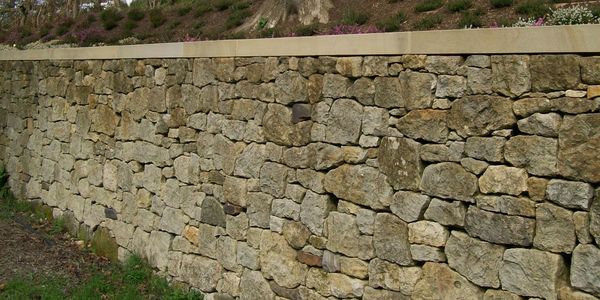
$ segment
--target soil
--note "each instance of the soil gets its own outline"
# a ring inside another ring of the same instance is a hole
[[[13,219],[0,219],[0,288],[10,279],[29,276],[33,275],[34,278],[56,277],[56,276],[70,278],[70,283],[74,286],[88,278],[93,268],[108,264],[107,261],[79,248],[74,240],[70,239],[67,234],[50,235],[46,232],[47,224],[32,225],[23,217],[18,215]]]

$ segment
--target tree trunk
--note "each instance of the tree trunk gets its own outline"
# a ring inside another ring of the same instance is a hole
[[[257,12],[240,26],[236,31],[255,30],[259,28],[262,19],[266,21],[264,28],[273,28],[278,24],[286,21],[293,17],[297,18],[299,22],[305,25],[313,24],[315,21],[326,24],[329,20],[329,11],[333,6],[331,0],[267,0],[262,3]]]

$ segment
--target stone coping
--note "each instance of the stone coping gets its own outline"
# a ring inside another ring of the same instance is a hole
[[[272,56],[308,56],[385,55],[420,54],[505,54],[550,53],[600,53],[600,25],[573,25],[571,26],[553,26],[518,28],[496,28],[384,33],[351,35],[301,37],[262,39],[228,40],[115,46],[4,51],[0,53],[0,60],[49,60],[72,59],[79,60],[92,59],[160,58],[229,57]]]

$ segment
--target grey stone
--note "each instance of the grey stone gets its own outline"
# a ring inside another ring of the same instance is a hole
[[[301,263],[296,260],[296,251],[288,245],[284,237],[276,233],[267,231],[263,231],[261,235],[260,250],[260,261],[262,273],[273,278],[278,285],[288,288],[294,288],[304,281],[307,270],[307,266]]]
[[[260,271],[255,271],[245,270],[241,276],[240,285],[240,300],[253,300],[258,299],[273,300],[275,299],[275,295],[271,289],[268,282],[263,276]]]
[[[218,255],[217,258],[218,263],[225,269],[231,271],[238,272],[242,270],[241,266],[237,264],[237,241],[229,237],[225,236],[220,236],[217,241],[216,247]]]
[[[548,199],[564,207],[578,209],[588,210],[594,196],[594,190],[590,184],[582,182],[569,181],[558,179],[551,179],[548,183],[546,191],[547,200]]]
[[[442,249],[435,247],[424,245],[411,244],[410,249],[413,260],[418,261],[441,262],[446,262],[446,256]]]
[[[425,144],[420,147],[420,155],[421,159],[425,161],[438,162],[442,162],[452,160],[450,156],[450,149],[446,145],[436,144]]]
[[[438,223],[430,221],[422,220],[408,224],[409,234],[409,242],[412,244],[422,244],[431,246],[436,247],[443,247],[446,243],[449,233],[449,231],[443,226]]]
[[[388,126],[389,113],[386,109],[375,107],[365,107],[363,116],[362,121],[362,133],[367,135],[382,136],[386,135]]]
[[[523,197],[515,197],[504,195],[499,196],[485,195],[480,195],[476,197],[477,207],[481,209],[489,211],[502,213],[510,215],[517,215],[529,217],[534,217],[536,208],[535,207],[536,203],[535,202]]]
[[[295,220],[299,219],[300,208],[300,204],[297,203],[290,199],[273,199],[271,209],[271,214],[274,216]]]
[[[529,68],[530,60],[529,56],[523,55],[493,55],[491,57],[492,79],[493,91],[509,96],[519,96],[526,92],[530,91],[531,87],[531,76]]]
[[[537,92],[535,91],[543,92],[563,90],[574,88],[580,81],[580,76],[579,57],[574,55],[535,55],[531,57],[531,68],[530,66],[532,91]]]
[[[374,104],[381,107],[385,108],[404,107],[404,100],[401,94],[402,89],[400,83],[399,79],[394,77],[376,77],[373,82],[375,91],[374,96]]]
[[[412,299],[424,300],[429,299],[467,300],[474,299],[481,299],[484,292],[478,287],[459,274],[453,271],[445,264],[427,262],[423,267],[423,274],[416,284],[412,295]]]
[[[585,212],[575,212],[573,215],[573,221],[578,242],[582,244],[588,244],[593,242],[592,235],[591,237],[589,226],[590,228],[590,222],[589,213]]]
[[[461,56],[442,56],[428,55],[425,62],[425,69],[429,72],[437,74],[449,74],[451,75],[456,73],[461,65],[465,62]]]
[[[502,166],[489,166],[487,169],[479,179],[479,187],[482,193],[500,193],[514,195],[518,195],[527,190],[527,173],[524,169]]]
[[[516,167],[525,167],[530,174],[541,176],[550,176],[557,173],[557,160],[558,144],[556,139],[534,136],[514,136],[505,144],[505,151],[504,155],[506,160]]]
[[[526,117],[535,113],[548,113],[552,110],[553,106],[552,102],[546,98],[526,98],[515,101],[513,104],[513,109],[516,115],[522,117]]]
[[[465,226],[466,230],[470,235],[492,243],[527,246],[532,245],[535,227],[535,220],[518,216],[511,216],[485,211],[471,205],[466,213]]]
[[[384,56],[365,56],[363,59],[362,72],[362,76],[384,76],[388,75],[388,57]]]
[[[571,253],[575,247],[576,241],[575,228],[573,220],[573,213],[566,209],[547,203],[541,203],[536,210],[536,230],[533,244],[537,249],[553,252],[560,252]]]
[[[483,300],[521,300],[524,299],[520,296],[516,294],[507,291],[499,290],[495,290],[489,289],[485,292]]]
[[[250,247],[247,243],[239,242],[237,246],[237,260],[239,264],[243,266],[252,270],[257,270],[260,268],[259,253],[257,249]]]
[[[202,87],[208,84],[213,83],[216,81],[214,73],[214,66],[211,60],[207,58],[198,58],[194,59],[193,68],[193,84],[199,87]]]
[[[468,236],[467,234],[457,231],[452,231],[445,248],[445,253],[450,267],[474,283],[480,286],[497,288],[500,287],[499,271],[502,264],[502,260],[504,251],[504,247],[485,242]]]
[[[310,122],[301,122],[294,125],[292,121],[292,111],[290,108],[277,104],[268,104],[266,112],[263,117],[262,122],[265,138],[270,141],[279,145],[292,146],[300,146],[308,143],[310,136]]]
[[[504,261],[499,274],[503,289],[523,296],[536,297],[541,297],[545,299],[557,299],[558,290],[564,283],[568,272],[562,257],[559,255],[533,249],[528,249],[514,248],[506,250],[503,257]]]
[[[179,272],[182,279],[204,292],[209,292],[214,291],[216,286],[222,275],[223,270],[216,260],[209,259],[201,256],[193,255],[183,255],[181,265]]]
[[[551,100],[553,112],[554,111],[562,112],[568,114],[581,114],[596,111],[600,108],[599,103],[585,98],[562,97]]]
[[[381,172],[385,174],[389,183],[396,189],[407,189],[414,190],[418,189],[421,179],[422,165],[419,156],[419,152],[420,144],[410,139],[390,137],[387,137],[382,139],[379,149],[378,160]]]
[[[388,205],[391,201],[392,189],[386,181],[386,176],[374,168],[360,165],[343,165],[328,172],[324,181],[324,186],[326,190],[340,198],[360,205],[364,205],[376,209],[380,209]]]
[[[600,168],[600,155],[598,151],[591,151],[588,149],[599,149],[600,143],[597,137],[600,133],[600,113],[594,113],[575,116],[566,116],[563,121],[559,134],[558,169],[561,175],[571,178],[596,183],[600,182],[600,175],[598,171]]]
[[[235,166],[234,168],[233,175],[246,178],[259,178],[260,170],[265,160],[267,159],[265,145],[253,143],[244,148],[244,150],[240,153],[235,162]]]
[[[500,162],[504,161],[503,152],[506,139],[499,137],[469,137],[466,142],[465,147],[465,154],[470,157],[477,159],[493,162]]]
[[[445,97],[454,98],[458,98],[463,97],[467,89],[467,79],[461,76],[457,76],[439,75],[435,95],[437,97],[443,98]]]
[[[592,57],[580,57],[581,73],[582,81],[587,84],[600,84],[600,59],[597,55]]]
[[[405,295],[412,295],[414,287],[416,283],[422,275],[422,270],[418,267],[402,267],[378,258],[375,258],[369,262],[368,270],[369,280],[369,286],[376,288],[382,288],[399,292]]]
[[[374,228],[373,243],[377,257],[405,266],[413,264],[410,251],[410,245],[408,239],[408,228],[405,222],[393,215],[388,213],[380,213],[376,216]]]
[[[261,193],[257,193],[253,192],[248,194],[248,206],[247,213],[249,220],[250,226],[254,227],[269,228],[270,217],[270,212],[271,204],[273,197],[267,194]]]
[[[328,238],[327,245],[327,249],[334,252],[338,252],[351,257],[357,257],[361,259],[369,259],[373,257],[375,253],[375,249],[373,246],[373,237],[360,235],[356,221],[351,215],[335,212],[331,212],[327,218]]]
[[[512,127],[517,122],[512,110],[512,101],[503,97],[491,96],[467,96],[454,101],[448,117],[448,127],[455,130],[460,136],[486,135],[495,130],[503,129]]]
[[[461,165],[468,171],[474,174],[479,175],[485,171],[488,168],[489,164],[483,161],[478,160],[471,158],[464,158],[460,160]]]
[[[361,125],[363,110],[362,106],[357,101],[346,99],[339,99],[333,103],[330,110],[326,130],[325,140],[329,142],[339,144],[357,143],[360,135]]]
[[[558,132],[562,121],[562,117],[556,113],[540,114],[542,113],[536,113],[526,118],[519,120],[517,123],[518,127],[521,132],[533,135],[539,135],[549,137],[558,137]]]
[[[432,220],[437,222],[443,225],[454,226],[464,226],[464,222],[467,210],[464,204],[460,201],[449,202],[434,198],[433,198],[430,203],[424,215],[425,219]]]
[[[597,244],[600,244],[600,193],[600,189],[597,189],[595,198],[590,208],[590,221],[589,228],[590,234],[594,237]]]
[[[400,72],[399,80],[400,78],[400,89],[403,100],[404,98],[405,107],[410,110],[417,109],[430,108],[434,97],[434,92],[437,81],[435,75],[410,71]]]
[[[393,195],[392,202],[390,205],[390,210],[401,219],[406,222],[413,222],[422,219],[423,215],[425,211],[429,205],[430,201],[430,197],[417,193],[405,191],[399,191]]]
[[[307,226],[310,230],[312,232],[317,235],[323,235],[323,232],[325,221],[330,211],[334,210],[335,206],[330,198],[330,196],[317,194],[311,191],[307,191],[301,204],[300,218],[301,222]]]
[[[323,96],[329,98],[340,98],[346,96],[346,92],[350,84],[350,80],[343,76],[335,74],[325,74],[323,78]]]
[[[260,170],[260,185],[261,191],[272,195],[276,197],[281,197],[285,194],[288,174],[291,170],[287,167],[283,165],[275,163],[270,162],[266,162]]]
[[[301,249],[305,246],[308,239],[311,234],[310,230],[303,224],[299,222],[289,221],[285,221],[282,229],[282,233],[284,237],[290,246],[295,249]]]
[[[275,84],[275,101],[282,104],[287,105],[294,103],[303,102],[307,102],[308,98],[308,90],[307,88],[308,80],[301,76],[298,72],[288,71],[276,77]]]
[[[233,204],[244,208],[247,204],[247,200],[248,196],[247,191],[247,180],[239,178],[230,176],[226,176],[223,185],[223,196],[225,201],[231,204]]]
[[[206,197],[202,203],[201,210],[201,214],[200,221],[204,223],[216,226],[223,227],[223,229],[226,225],[226,220],[224,211],[222,206],[215,198],[211,197]]]
[[[466,171],[459,164],[446,162],[427,166],[423,172],[423,177],[421,181],[420,187],[422,191],[429,195],[445,198],[455,199],[463,201],[473,202],[472,197],[477,190],[477,180],[476,176]]]
[[[490,56],[484,55],[469,55],[465,60],[464,64],[471,67],[485,68],[489,68],[491,65],[491,61]]]
[[[492,91],[492,73],[491,69],[481,69],[472,67],[468,67],[466,72],[467,80],[467,92],[470,94],[490,94]]]
[[[374,228],[373,228],[375,220],[376,212],[372,211],[373,210],[359,208],[356,214],[356,221],[359,228],[359,231],[363,234],[365,234],[372,235],[373,233]]]
[[[433,142],[441,143],[446,142],[449,130],[446,124],[447,115],[448,115],[447,111],[441,110],[413,110],[406,115],[399,119],[396,125],[399,131],[405,135],[414,139],[421,139]]]
[[[395,292],[387,290],[375,289],[371,287],[367,286],[364,290],[363,295],[363,300],[385,300],[390,299],[403,300],[407,300],[411,298],[402,294],[398,292]]]
[[[354,98],[363,105],[374,105],[375,86],[372,79],[366,78],[358,78],[350,87],[347,92],[348,97]]]
[[[574,287],[590,293],[600,298],[600,283],[598,280],[598,267],[600,264],[600,249],[593,245],[586,245],[580,244],[574,250],[573,254],[570,277],[571,285]]]
[[[363,74],[361,72],[363,61],[363,57],[339,57],[336,64],[335,68],[338,73],[344,76],[351,77],[359,77]]]

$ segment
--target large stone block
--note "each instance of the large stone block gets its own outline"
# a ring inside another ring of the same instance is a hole
[[[402,265],[412,265],[413,261],[412,260],[408,238],[408,229],[407,224],[392,214],[384,213],[379,213],[375,219],[373,241],[377,257]]]
[[[573,213],[566,209],[547,203],[541,203],[536,210],[536,230],[533,245],[539,249],[554,252],[561,252],[570,253],[575,246],[576,242],[575,228],[573,220]]]
[[[461,300],[482,299],[484,291],[453,270],[445,264],[427,262],[423,267],[423,275],[416,284],[412,295],[412,299],[419,300],[432,299]]]
[[[471,137],[467,139],[464,151],[467,156],[477,159],[482,160],[493,162],[502,162],[504,159],[503,155],[506,139],[499,137]]]
[[[591,185],[583,182],[577,182],[558,179],[551,179],[548,183],[546,190],[546,197],[551,201],[568,208],[588,210],[590,206],[591,202],[594,197],[594,190]]]
[[[421,276],[423,271],[418,267],[402,267],[396,264],[388,262],[379,258],[375,258],[369,262],[368,273],[369,271],[369,286],[377,288],[382,288],[400,292],[404,295],[410,296],[413,292],[414,286]]]
[[[580,80],[580,74],[579,57],[574,55],[536,55],[531,57],[531,81],[532,91],[537,92],[544,92],[570,89],[576,87]]]
[[[260,250],[260,261],[262,273],[273,279],[277,284],[283,287],[290,288],[294,288],[303,283],[308,269],[307,266],[301,263],[296,260],[296,251],[290,247],[283,236],[273,232],[267,231],[263,231],[261,235]]]
[[[570,280],[572,286],[574,287],[590,293],[600,298],[600,281],[598,276],[598,272],[600,265],[600,249],[594,245],[588,244],[589,245],[580,244],[574,249],[571,267]]]
[[[417,190],[421,181],[422,165],[419,155],[420,144],[412,140],[404,138],[387,137],[382,139],[379,149],[378,162],[380,169],[387,177],[388,182],[396,189],[404,189]]]
[[[531,90],[531,77],[529,67],[530,57],[525,55],[494,55],[491,57],[492,79],[493,91],[505,95],[513,97],[518,96]]]
[[[275,84],[275,101],[282,104],[287,105],[293,103],[304,102],[308,102],[308,80],[306,79],[297,72],[288,71],[276,77]]]
[[[492,96],[467,96],[454,101],[448,117],[448,126],[452,129],[456,130],[459,135],[463,136],[486,135],[492,132],[492,131],[511,127],[517,122],[512,110],[512,101],[504,97]]]
[[[367,260],[371,258],[375,255],[375,249],[373,246],[373,237],[361,235],[360,233],[354,217],[350,215],[336,212],[331,212],[327,219],[328,236],[327,249],[334,252],[338,252],[351,257],[357,257],[361,259]]]
[[[470,206],[466,214],[465,225],[466,230],[470,235],[492,243],[528,246],[532,244],[535,226],[535,220],[518,216],[511,216],[485,211],[474,206]]]
[[[413,110],[398,120],[396,126],[400,132],[409,137],[415,139],[422,139],[428,141],[439,143],[446,142],[449,130],[446,123],[447,115],[448,115],[447,111],[441,110],[429,110]]]
[[[266,139],[279,145],[290,146],[299,146],[307,144],[310,138],[310,128],[311,122],[301,122],[294,125],[292,121],[292,110],[285,106],[277,104],[268,104],[266,112],[262,120],[265,137]]]
[[[430,203],[424,215],[425,219],[435,221],[443,225],[456,226],[464,227],[464,222],[466,214],[467,209],[464,203],[460,201],[449,202],[434,198],[433,198]]]
[[[445,248],[445,252],[449,266],[474,283],[480,286],[497,288],[500,286],[499,271],[502,264],[502,259],[504,251],[504,247],[485,242],[471,237],[464,233],[459,231],[452,231]]]
[[[558,143],[556,139],[534,136],[514,136],[505,144],[505,151],[504,155],[506,160],[516,167],[525,167],[530,174],[541,176],[551,176],[557,174],[557,161]]]
[[[593,113],[574,116],[566,116],[561,127],[559,134],[558,169],[561,175],[580,180],[590,181],[596,183],[600,182],[600,152],[596,150],[600,148],[600,113]]]
[[[338,144],[350,144],[357,143],[360,135],[363,109],[359,103],[353,100],[347,99],[339,99],[332,104],[327,121],[326,133],[325,140],[328,142]]]
[[[323,235],[323,232],[325,221],[330,211],[334,210],[335,206],[331,200],[329,195],[321,195],[311,191],[307,191],[301,204],[300,218],[301,222],[309,228],[311,232],[319,236]]]
[[[477,177],[471,173],[466,171],[460,164],[444,162],[427,166],[424,170],[420,186],[421,190],[427,194],[434,196],[445,198],[455,199],[469,202],[473,202],[472,196],[474,195],[477,190]]]
[[[404,100],[401,94],[402,89],[398,78],[390,77],[376,77],[374,81],[375,94],[374,95],[374,101],[375,105],[385,108],[404,107],[405,105]]]
[[[417,109],[430,108],[435,97],[434,94],[437,82],[436,76],[432,74],[408,71],[400,73],[399,77],[402,96],[406,108],[410,110]]]
[[[392,189],[386,181],[386,176],[374,168],[360,165],[343,165],[333,170],[329,171],[325,177],[324,184],[324,189],[340,198],[360,205],[364,205],[376,209],[380,209],[391,204]]]
[[[479,187],[482,193],[500,193],[514,195],[518,195],[527,190],[527,173],[524,169],[502,166],[489,166],[487,169],[479,179]]]
[[[537,297],[553,300],[557,300],[558,289],[565,283],[568,272],[563,259],[560,255],[533,249],[512,248],[505,251],[503,264],[500,270],[500,279],[503,289],[517,294],[522,296]]]

